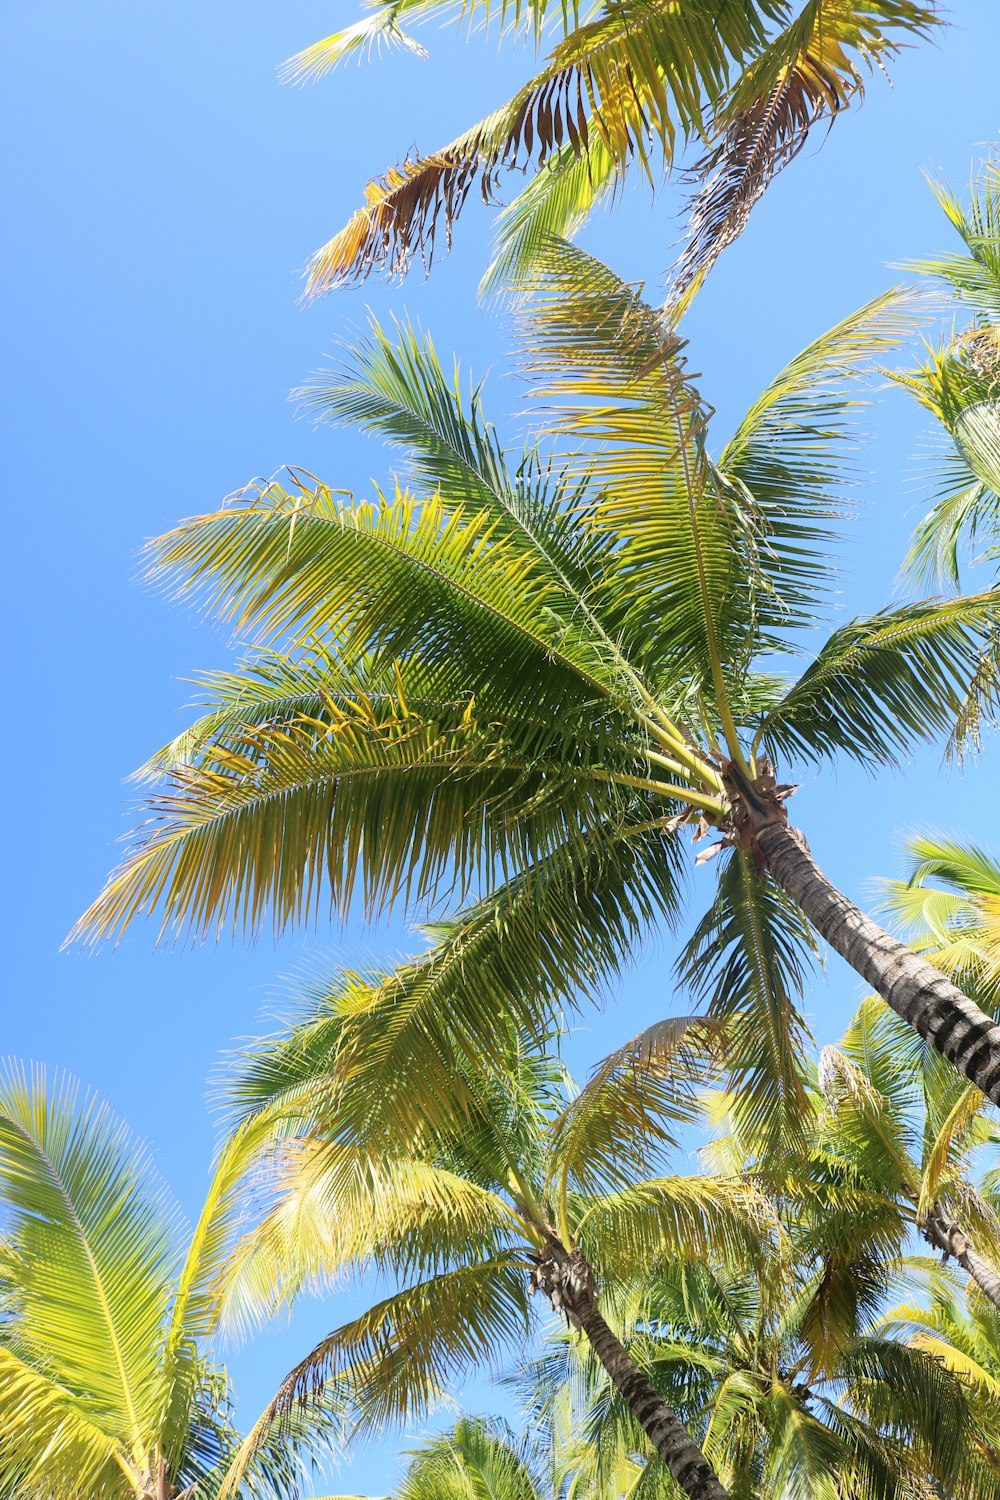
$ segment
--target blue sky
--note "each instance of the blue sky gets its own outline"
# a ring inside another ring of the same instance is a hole
[[[235,1040],[259,1033],[282,998],[281,976],[321,950],[331,961],[407,949],[403,925],[155,951],[153,926],[135,928],[117,951],[60,953],[60,940],[115,861],[135,795],[123,778],[184,723],[193,672],[228,661],[227,637],[135,581],[142,539],[290,461],[363,495],[392,465],[375,443],[299,421],[286,396],[367,314],[407,310],[478,374],[492,368],[490,408],[498,421],[519,408],[504,324],[475,303],[475,285],[488,257],[489,212],[471,198],[450,256],[398,288],[373,283],[304,309],[296,303],[305,259],[355,208],[363,182],[417,145],[434,149],[510,91],[525,65],[482,38],[424,29],[431,62],[395,55],[301,91],[277,84],[275,66],[296,49],[355,18],[353,6],[254,0],[7,0],[0,22],[6,221],[2,258],[8,725],[4,741],[4,1027],[0,1051],[70,1069],[101,1092],[153,1144],[163,1171],[192,1213],[206,1183],[214,1130],[206,1081]],[[929,166],[960,185],[995,131],[1000,12],[992,0],[964,0],[943,40],[895,61],[892,90],[875,77],[863,108],[802,154],[755,212],[749,231],[718,267],[685,329],[722,437],[769,375],[810,338],[899,277],[886,264],[945,247],[949,232],[920,175]],[[872,877],[896,871],[902,835],[928,825],[996,841],[995,779],[983,765],[957,775],[928,752],[903,775],[868,776],[851,768],[808,778],[794,808],[827,872],[853,895],[870,900]],[[873,439],[858,455],[870,478],[849,552],[842,607],[853,614],[887,603],[922,497],[920,477],[931,450],[921,417],[893,394],[869,418]],[[658,288],[677,233],[670,192],[654,203],[634,191],[584,241],[626,275]],[[572,1051],[582,1065],[674,1007],[667,941],[644,954],[603,1015],[590,1016]],[[247,1417],[306,1343],[343,1316],[341,1305],[313,1307],[232,1359]],[[836,1037],[860,991],[836,959],[808,1002],[819,1043]],[[336,1484],[384,1493],[395,1443],[362,1455]]]

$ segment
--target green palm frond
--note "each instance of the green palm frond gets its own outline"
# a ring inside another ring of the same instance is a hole
[[[938,202],[964,242],[966,253],[951,252],[932,258],[907,262],[907,269],[929,277],[945,287],[962,306],[992,322],[1000,321],[1000,175],[995,161],[988,160],[980,176],[972,180],[968,209],[943,181],[931,180],[931,187]]]
[[[61,1386],[6,1348],[0,1347],[0,1469],[4,1496],[56,1493],[68,1500],[88,1500],[93,1493],[113,1495],[139,1476],[122,1452],[117,1435],[87,1418],[75,1393]]]
[[[563,671],[562,703],[613,696],[617,686],[564,587],[553,582],[551,569],[526,554],[521,538],[497,534],[496,517],[486,508],[449,507],[438,495],[419,500],[399,491],[393,500],[345,505],[322,485],[291,491],[273,483],[226,508],[188,521],[149,546],[150,577],[184,597],[203,599],[219,617],[247,629],[344,642],[356,657],[373,650],[382,661],[420,659],[447,675],[443,696],[470,695],[490,682],[518,689],[525,703],[525,681],[550,681]]]
[[[575,487],[534,450],[528,449],[512,463],[484,412],[481,384],[463,394],[458,366],[449,382],[430,339],[407,324],[397,325],[393,339],[373,320],[368,338],[352,345],[348,358],[332,378],[324,375],[298,393],[319,419],[347,423],[379,434],[409,453],[409,479],[429,495],[440,492],[451,511],[461,505],[476,513],[487,512],[496,538],[502,538],[511,549],[510,563],[517,555],[550,589],[545,608],[589,635],[606,668],[619,664],[619,691],[626,700],[635,693],[635,673],[595,611],[601,576],[608,566],[611,547],[597,533],[577,525]]]
[[[90,1100],[80,1103],[76,1088],[67,1081],[48,1087],[43,1076],[9,1069],[0,1088],[0,1184],[9,1230],[18,1254],[16,1327],[21,1355],[44,1372],[58,1372],[59,1384],[74,1395],[66,1416],[68,1430],[76,1421],[112,1440],[125,1461],[138,1466],[156,1440],[162,1388],[162,1333],[170,1304],[179,1238],[177,1214],[144,1153],[107,1109]],[[30,1376],[25,1372],[24,1420],[31,1418]],[[85,1445],[94,1457],[109,1447],[95,1437]],[[51,1397],[37,1387],[41,1423]]]
[[[339,1107],[353,1109],[354,1128],[378,1140],[420,1137],[427,1129],[449,1129],[466,1119],[473,1106],[469,1087],[476,1077],[504,1076],[510,1036],[524,1032],[537,1040],[562,1012],[603,993],[609,980],[631,961],[645,926],[658,917],[671,919],[678,897],[677,845],[662,829],[647,826],[640,811],[611,827],[594,829],[588,839],[571,839],[455,918],[432,929],[433,945],[426,954],[387,973],[344,974],[313,989],[286,1039],[267,1041],[247,1055],[231,1092],[240,1113],[274,1107],[338,1067],[345,1086]],[[411,1089],[414,1076],[422,1079],[419,1097]]]
[[[706,1005],[708,1016],[727,1028],[727,1057],[731,1072],[729,1105],[742,1132],[762,1143],[766,1154],[793,1146],[801,1137],[808,1108],[803,1053],[809,1030],[797,1004],[818,949],[815,936],[799,910],[767,876],[758,875],[748,853],[724,853],[716,897],[683,950],[678,965],[680,980]]]
[[[561,1199],[569,1183],[584,1193],[620,1187],[649,1170],[655,1157],[666,1148],[677,1144],[675,1125],[692,1121],[698,1113],[698,1088],[708,1078],[719,1038],[716,1027],[693,1015],[656,1022],[598,1064],[584,1088],[553,1123],[550,1150],[553,1173],[559,1177]]]
[[[1000,988],[1000,865],[990,851],[935,834],[912,837],[907,844],[909,872],[905,880],[883,881],[885,907],[905,926],[909,940],[923,951],[933,952],[935,964],[956,977],[960,984],[972,986],[985,1004],[993,1003]]]
[[[396,1155],[382,1155],[315,1135],[292,1142],[280,1152],[269,1190],[274,1204],[247,1233],[231,1254],[218,1286],[222,1315],[228,1327],[242,1331],[261,1325],[280,1307],[289,1306],[305,1291],[334,1287],[350,1274],[372,1267],[403,1280],[442,1273],[458,1264],[493,1258],[517,1232],[517,1217],[506,1203],[468,1177],[428,1161]]]
[[[441,1398],[455,1378],[474,1366],[497,1370],[505,1355],[521,1345],[528,1332],[529,1314],[523,1252],[512,1251],[471,1266],[461,1267],[405,1288],[334,1331],[288,1374],[261,1423],[266,1427],[298,1401],[335,1381],[344,1398],[351,1402],[359,1420],[381,1425],[413,1420],[428,1412]]]
[[[744,1267],[766,1257],[771,1226],[767,1205],[753,1188],[741,1179],[666,1177],[649,1179],[603,1195],[581,1217],[574,1233],[609,1281],[639,1279],[664,1258],[674,1264],[702,1261],[710,1257],[729,1266]]]
[[[427,1441],[410,1455],[410,1460],[395,1500],[472,1500],[535,1500],[546,1492],[537,1461],[523,1437],[519,1442],[502,1423],[474,1418],[462,1418],[453,1429]]]
[[[963,597],[908,604],[853,621],[833,632],[813,663],[789,689],[783,701],[765,717],[758,738],[786,755],[814,761],[838,752],[876,764],[896,764],[910,747],[951,729],[983,664],[984,652],[994,653],[1000,616],[1000,591]]]
[[[886,351],[897,346],[914,324],[904,295],[892,290],[875,299],[813,341],[787,365],[761,393],[718,458],[717,468],[729,483],[740,486],[757,521],[760,574],[769,587],[758,590],[754,612],[761,628],[785,631],[797,625],[812,625],[833,577],[829,557],[834,523],[844,513],[847,492],[852,484],[851,439],[856,440],[853,417],[865,401],[856,379]]]
[[[578,154],[571,141],[549,158],[545,170],[537,173],[497,218],[493,259],[479,286],[480,297],[503,299],[516,306],[531,292],[538,278],[538,264],[549,242],[554,239],[571,240],[599,204],[610,199],[620,183],[617,161],[599,133],[588,120],[588,152]]]

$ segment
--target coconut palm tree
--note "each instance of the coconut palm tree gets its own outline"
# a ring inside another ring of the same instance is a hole
[[[884,1332],[905,1341],[910,1347],[936,1360],[962,1384],[976,1416],[974,1440],[982,1466],[993,1469],[993,1492],[998,1488],[996,1476],[1000,1471],[1000,1322],[995,1304],[974,1285],[967,1284],[965,1303],[957,1294],[952,1279],[936,1265],[923,1268],[929,1285],[930,1296],[925,1302],[900,1304],[887,1313],[880,1323]]]
[[[550,234],[571,235],[598,202],[616,192],[631,166],[655,186],[691,145],[701,154],[692,171],[701,184],[692,204],[689,241],[672,278],[672,299],[679,303],[694,291],[721,250],[737,236],[774,173],[799,152],[812,126],[832,120],[862,95],[864,76],[903,46],[931,34],[938,22],[934,5],[904,0],[685,0],[681,4],[647,0],[552,7],[543,0],[494,6],[467,0],[460,13],[522,40],[529,33],[537,54],[557,35],[539,70],[508,100],[441,149],[408,159],[368,185],[363,208],[311,259],[307,295],[378,269],[401,275],[418,254],[429,264],[440,228],[450,242],[453,224],[474,186],[491,203],[506,169],[535,167],[536,175],[503,216],[500,255],[487,281],[523,277],[535,250]],[[307,48],[285,65],[290,82],[318,78],[342,61],[393,45],[424,53],[403,25],[455,9],[441,0],[391,0],[352,25]]]
[[[814,1267],[779,1258],[761,1276],[741,1276],[705,1264],[665,1265],[627,1296],[628,1349],[695,1434],[731,1495],[747,1500],[869,1500],[925,1500],[929,1496],[984,1500],[998,1493],[997,1473],[990,1460],[989,1415],[969,1393],[955,1366],[947,1366],[934,1349],[896,1335],[912,1330],[884,1327],[869,1313],[834,1353],[813,1343],[813,1300],[822,1285]],[[560,1420],[568,1392],[597,1466],[610,1477],[633,1465],[637,1436],[633,1418],[585,1347],[570,1332],[554,1335],[519,1382],[522,1396],[538,1427]],[[649,1464],[633,1493],[656,1493],[657,1470]]]
[[[136,846],[76,929],[96,938],[159,906],[166,925],[207,933],[234,922],[255,930],[270,907],[277,927],[362,895],[367,911],[475,898],[441,926],[429,954],[394,980],[414,1021],[392,1055],[402,1073],[434,1065],[427,1043],[482,1063],[504,1018],[537,1027],[583,995],[600,993],[658,919],[680,920],[684,829],[718,857],[718,894],[689,948],[684,972],[715,1016],[740,1016],[749,1040],[738,1088],[744,1108],[786,1135],[802,1107],[800,986],[819,932],[915,1030],[989,1096],[1000,1100],[1000,1027],[935,967],[884,932],[826,879],[786,817],[791,784],[777,781],[775,760],[807,765],[845,756],[870,766],[890,765],[950,725],[996,639],[1000,592],[908,603],[841,624],[814,646],[831,581],[831,532],[845,476],[851,370],[894,345],[904,320],[893,296],[882,297],[810,345],[774,379],[721,448],[709,449],[709,411],[656,311],[594,259],[562,242],[549,244],[546,287],[523,317],[527,364],[541,383],[560,451],[507,455],[483,413],[479,387],[466,399],[442,371],[429,341],[403,327],[393,339],[376,326],[342,371],[311,388],[307,399],[320,414],[386,436],[408,452],[413,489],[357,503],[302,475],[258,487],[151,544],[152,574],[276,644],[233,673],[210,677],[208,712],[150,763],[149,819]],[[774,669],[806,649],[813,659],[791,678]]]
[[[971,187],[968,208],[941,182],[931,184],[947,218],[962,240],[962,250],[910,263],[946,296],[947,330],[918,367],[895,377],[932,415],[949,440],[944,461],[936,476],[936,502],[917,529],[908,560],[910,575],[933,584],[956,588],[967,563],[987,567],[996,582],[1000,560],[1000,232],[1000,179],[997,161],[990,157]],[[1000,683],[995,664],[995,650],[988,650],[957,718],[954,737],[957,750],[979,745],[981,723],[994,717],[1000,698]]]
[[[952,1256],[1000,1310],[1000,1222],[988,1198],[971,1180],[971,1168],[985,1146],[997,1143],[996,1114],[979,1090],[964,1081],[935,1053],[928,1051],[875,996],[863,1003],[839,1048],[824,1048],[820,1063],[820,1076],[828,1107],[817,1121],[817,1147],[839,1165],[850,1167],[853,1184],[900,1211],[899,1240],[916,1228],[932,1247]]]
[[[481,1070],[450,1069],[463,1123],[437,1126],[411,1079],[408,1103],[397,1109],[355,1077],[340,1045],[346,1022],[368,1012],[370,1046],[386,1041],[386,981],[344,975],[286,1035],[252,1050],[234,1093],[248,1127],[273,1125],[276,1151],[253,1226],[234,1255],[222,1292],[229,1319],[240,1326],[268,1316],[308,1287],[336,1284],[348,1272],[373,1267],[397,1283],[390,1296],[329,1334],[288,1376],[265,1420],[268,1425],[330,1383],[365,1428],[422,1416],[469,1367],[486,1360],[495,1370],[529,1333],[529,1291],[539,1291],[581,1331],[669,1473],[692,1500],[722,1500],[726,1493],[693,1440],[629,1354],[600,1309],[604,1292],[638,1277],[664,1253],[681,1262],[714,1251],[745,1265],[759,1257],[770,1226],[765,1205],[744,1182],[662,1175],[654,1170],[696,1104],[694,1089],[708,1062],[700,1024],[671,1022],[651,1029],[603,1063],[579,1095],[568,1100],[564,1070],[512,1031],[505,1040],[501,1072],[485,1082]]]
[[[255,1500],[296,1500],[312,1456],[321,1453],[338,1430],[333,1399],[279,1429],[259,1428],[252,1452],[244,1449],[234,1425],[229,1380],[210,1352],[217,1321],[213,1289],[236,1224],[237,1156],[245,1167],[251,1144],[245,1132],[221,1155],[200,1219],[189,1232],[144,1150],[106,1108],[67,1080],[47,1085],[44,1073],[8,1068],[0,1084],[0,1455],[0,1494],[18,1500],[167,1500],[181,1496],[210,1500],[224,1492]]]

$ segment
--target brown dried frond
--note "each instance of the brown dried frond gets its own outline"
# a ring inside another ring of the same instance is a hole
[[[901,46],[889,28],[916,36],[926,36],[937,21],[930,8],[907,0],[896,0],[873,13],[871,6],[852,0],[813,0],[780,38],[776,39],[744,77],[716,118],[719,143],[693,167],[691,176],[701,184],[689,209],[688,241],[671,274],[668,305],[676,314],[683,310],[722,252],[742,234],[753,208],[775,175],[802,150],[812,126],[823,120],[829,125],[854,99],[864,96],[861,63],[884,70],[883,57]]]

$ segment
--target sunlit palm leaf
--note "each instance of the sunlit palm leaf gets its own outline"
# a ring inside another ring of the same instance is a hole
[[[18,1248],[18,1334],[21,1351],[43,1370],[58,1370],[61,1385],[75,1393],[66,1421],[111,1436],[137,1466],[155,1442],[160,1396],[162,1333],[170,1303],[178,1240],[176,1211],[153,1174],[147,1157],[106,1109],[89,1100],[81,1108],[74,1088],[67,1083],[46,1089],[43,1077],[8,1071],[0,1091],[0,1184],[10,1232]],[[25,1420],[30,1416],[30,1377],[25,1373]],[[101,1445],[95,1435],[84,1447],[95,1458]],[[32,1386],[45,1411],[49,1398]]]
[[[808,1107],[803,1051],[808,1032],[798,1002],[818,949],[815,936],[800,912],[768,877],[756,875],[750,856],[741,851],[725,856],[715,899],[688,942],[679,961],[679,977],[707,1007],[708,1016],[728,1029],[727,1058],[731,1066],[730,1106],[741,1129],[779,1155],[801,1136]]]
[[[816,659],[764,721],[760,738],[786,756],[815,761],[837,752],[878,764],[895,764],[911,746],[950,729],[981,666],[984,650],[994,651],[1000,619],[1000,591],[966,597],[899,606],[870,617],[858,619],[834,631]]]

